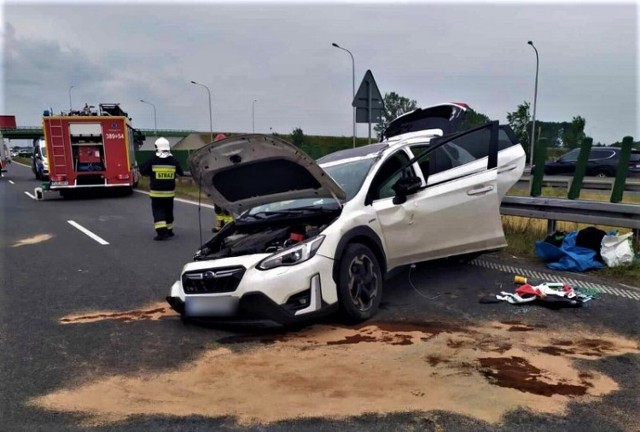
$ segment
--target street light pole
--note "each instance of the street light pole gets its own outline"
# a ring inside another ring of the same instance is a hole
[[[258,100],[253,100],[252,105],[252,133],[255,133],[255,104],[257,101]]]
[[[73,86],[74,85],[70,86],[68,92],[69,96],[70,110],[70,114],[72,110],[72,103],[71,90],[75,87]]]
[[[531,146],[530,163],[533,164],[534,149],[535,137],[535,127],[536,109],[537,99],[538,79],[539,61],[539,57],[538,52],[532,41],[528,41],[528,44],[531,45],[535,52],[536,56],[536,71],[535,80],[534,101],[533,108],[532,125],[531,142]]]
[[[339,46],[335,41],[332,46],[347,52],[351,56],[352,64],[352,101],[355,97],[355,65],[354,58],[352,54],[349,50]],[[356,146],[356,109],[357,108],[353,107],[353,148],[357,147]]]
[[[196,82],[192,80],[193,81],[190,81],[192,84],[197,85],[204,87],[207,91],[208,95],[209,106],[209,110],[210,130],[210,142],[213,142],[213,138],[212,119],[212,113],[211,98],[211,94],[210,90],[206,85]]]
[[[156,106],[153,104],[144,100],[140,99],[140,102],[150,105],[153,107],[154,119],[154,125],[155,135],[157,138],[157,123],[156,110]]]

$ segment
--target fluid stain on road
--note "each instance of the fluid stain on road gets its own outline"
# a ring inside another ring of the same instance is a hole
[[[27,245],[31,245],[41,243],[50,239],[54,236],[50,234],[41,234],[32,237],[19,240],[17,242],[12,245],[12,247],[19,247]]]
[[[136,310],[118,312],[110,311],[99,311],[82,314],[67,315],[59,319],[59,324],[82,324],[108,320],[115,320],[123,322],[131,322],[143,320],[157,320],[169,317],[178,317],[177,313],[165,302],[158,302]]]
[[[443,410],[495,423],[507,412],[522,407],[541,413],[563,414],[569,402],[591,402],[620,388],[614,380],[577,359],[595,360],[599,358],[639,352],[638,343],[616,335],[599,334],[597,338],[575,329],[550,329],[535,327],[527,331],[512,331],[513,323],[487,322],[468,327],[447,323],[370,322],[356,327],[317,325],[298,332],[279,334],[272,338],[251,336],[220,339],[217,348],[203,352],[199,358],[172,371],[102,377],[75,388],[62,389],[29,402],[44,409],[86,414],[87,424],[108,424],[139,415],[233,417],[241,424],[263,424],[301,418],[345,418],[371,413],[383,414]],[[562,355],[549,351],[548,346],[562,349]]]

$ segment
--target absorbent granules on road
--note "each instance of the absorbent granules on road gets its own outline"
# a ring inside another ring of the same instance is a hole
[[[31,400],[30,404],[49,410],[86,414],[87,424],[110,424],[138,415],[232,417],[241,424],[264,424],[300,418],[345,418],[371,413],[382,414],[443,410],[498,424],[505,413],[522,407],[540,413],[563,414],[570,402],[594,402],[618,389],[620,385],[608,376],[589,367],[589,361],[640,351],[636,342],[614,334],[591,334],[572,328],[554,329],[513,322],[490,322],[470,327],[438,322],[378,322],[356,327],[317,325],[299,332],[250,338],[238,337],[219,340],[216,348],[204,351],[197,359],[171,371],[86,378],[79,387],[61,389]]]

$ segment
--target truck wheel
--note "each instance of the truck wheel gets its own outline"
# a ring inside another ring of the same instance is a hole
[[[365,321],[376,314],[381,300],[383,280],[378,260],[369,248],[361,244],[356,243],[347,246],[340,260],[338,295],[341,311],[345,319],[353,323]]]

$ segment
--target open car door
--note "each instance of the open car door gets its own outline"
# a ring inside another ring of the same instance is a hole
[[[379,199],[372,202],[382,226],[390,268],[415,262],[501,248],[506,246],[499,210],[497,155],[498,151],[498,122],[493,122],[481,127],[439,139],[423,145],[417,144],[411,147],[414,157],[403,165],[405,184],[416,184],[414,171],[419,167],[422,177],[417,187],[411,186],[406,196],[396,182],[392,189],[396,190],[395,197]],[[453,142],[464,138],[473,144],[473,148],[467,149]],[[475,162],[483,158],[485,162],[482,169],[478,169]],[[431,172],[437,167],[442,170],[434,174],[435,182],[430,180]],[[393,181],[397,181],[399,175],[388,176]]]

